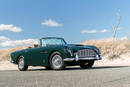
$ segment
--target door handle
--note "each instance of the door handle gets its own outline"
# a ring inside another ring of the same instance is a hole
[[[48,52],[44,50],[39,53],[42,53],[44,54]]]

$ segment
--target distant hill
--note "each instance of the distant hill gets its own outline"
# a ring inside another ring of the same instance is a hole
[[[0,50],[0,61],[6,60],[10,60],[10,53],[16,51],[23,49],[26,49],[28,47],[24,46],[22,47],[12,48],[8,49]]]

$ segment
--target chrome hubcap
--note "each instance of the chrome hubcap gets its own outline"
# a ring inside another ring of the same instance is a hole
[[[53,56],[52,60],[52,64],[55,69],[57,69],[61,67],[63,63],[62,60],[62,59],[60,55],[56,55],[54,56]]]
[[[20,69],[24,68],[24,60],[22,56],[19,61],[19,67]]]

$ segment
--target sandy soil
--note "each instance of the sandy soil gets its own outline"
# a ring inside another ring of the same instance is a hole
[[[130,66],[130,54],[128,53],[123,55],[122,54],[121,58],[120,58],[113,60],[107,60],[107,58],[102,58],[104,59],[95,62],[94,66]],[[17,67],[17,65],[13,64],[8,61],[1,61],[0,64],[0,71],[5,70],[18,70]],[[29,67],[29,69],[40,69],[45,67]]]
[[[16,65],[11,63],[8,61],[1,61],[0,64],[0,70],[16,70],[17,68],[17,66]]]
[[[98,61],[95,62],[95,66],[130,66],[130,53],[126,53],[126,54],[121,55],[121,57],[114,60],[108,60],[108,58],[103,58],[102,60]]]

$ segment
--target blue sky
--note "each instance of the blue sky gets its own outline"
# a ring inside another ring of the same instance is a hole
[[[117,24],[117,19],[116,12],[119,8],[120,10],[120,15],[122,16],[121,23],[119,27],[120,29],[118,32],[117,36],[118,38],[127,37],[129,38],[130,30],[129,31],[130,25],[130,8],[130,4],[129,6],[130,0],[78,0],[0,0],[0,48],[4,48],[14,46],[17,42],[16,46],[20,44],[21,46],[20,41],[23,44],[30,41],[34,42],[34,39],[38,39],[42,37],[52,36],[55,37],[61,37],[65,38],[66,41],[70,43],[79,43],[88,40],[96,39],[109,38],[113,36],[113,31],[110,23],[113,22],[113,24]],[[10,45],[10,44],[14,44],[14,45]]]

